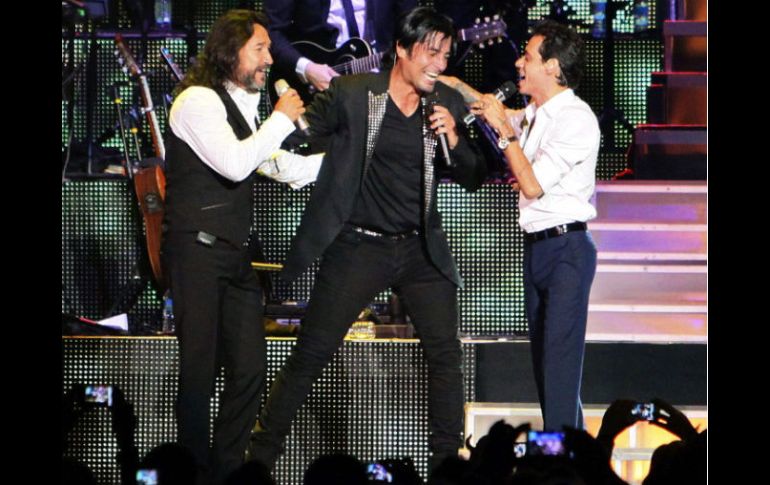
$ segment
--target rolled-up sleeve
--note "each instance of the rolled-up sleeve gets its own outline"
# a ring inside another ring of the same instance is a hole
[[[593,152],[597,139],[600,135],[599,130],[595,117],[590,113],[575,110],[568,116],[563,116],[556,120],[557,125],[552,130],[553,136],[548,139],[537,151],[532,165],[535,177],[545,193],[561,181],[564,176],[576,165],[588,159]]]
[[[287,183],[294,189],[298,189],[310,183],[315,182],[323,159],[324,153],[315,154],[308,156],[304,156],[281,150],[274,152],[270,159],[262,163],[257,170],[259,174],[270,178],[279,182]]]
[[[294,125],[286,115],[280,112],[274,112],[254,134],[242,140],[238,140],[227,120],[226,109],[216,92],[210,89],[201,87],[192,87],[187,89],[173,105],[169,119],[170,128],[175,135],[187,143],[203,162],[225,178],[238,182],[244,180],[262,163],[278,150],[283,140],[295,129]]]

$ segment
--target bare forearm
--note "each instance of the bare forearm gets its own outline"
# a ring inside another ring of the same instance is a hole
[[[477,101],[482,98],[482,94],[458,78],[453,76],[438,75],[438,80],[453,88],[461,94],[465,103],[470,104]]]
[[[516,177],[520,192],[528,199],[534,199],[540,197],[543,193],[542,188],[536,178],[531,164],[523,152],[517,141],[514,141],[503,151],[512,174]]]

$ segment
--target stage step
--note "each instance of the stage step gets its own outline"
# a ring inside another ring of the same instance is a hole
[[[707,21],[707,0],[675,0],[677,4],[677,18],[683,20],[692,20]]]
[[[708,77],[706,72],[653,72],[651,83],[647,91],[647,119],[649,123],[664,124],[698,124],[705,125],[707,121],[707,89]]]
[[[588,331],[585,340],[592,342],[631,342],[664,343],[674,342],[707,344],[707,315],[705,305],[680,305],[674,306],[652,305],[635,305],[616,303],[617,304],[589,305]]]
[[[659,304],[673,304],[681,302],[706,303],[706,281],[707,269],[705,265],[690,264],[684,265],[672,262],[666,265],[646,264],[599,264],[591,291],[591,302],[606,302],[620,300],[641,304],[653,302]]]
[[[649,254],[674,254],[679,259],[683,253],[690,253],[702,260],[706,253],[706,225],[678,224],[626,223],[612,222],[614,223],[589,222],[589,226],[600,253],[600,259],[605,251],[609,254],[626,253]]]
[[[666,71],[696,71],[703,72],[707,71],[707,22],[691,20],[665,20],[663,26],[664,48],[664,67]]]
[[[644,124],[639,124],[635,130],[633,139],[634,149],[632,153],[634,177],[638,180],[706,180],[707,172],[707,127],[702,125]]]
[[[707,207],[707,185],[700,181],[673,181],[669,183],[644,181],[597,181],[595,203],[597,208],[598,218],[591,222],[592,231],[595,223],[619,222],[628,223],[654,221],[658,222],[696,224],[705,224]]]
[[[598,264],[590,298],[587,334],[587,341],[652,342],[690,342],[705,343],[707,338],[707,188],[706,182],[669,181],[657,183],[641,181],[609,181],[597,183],[595,201],[599,218],[589,222],[589,228],[598,248]]]
[[[645,422],[637,422],[616,437],[612,457],[612,467],[619,477],[632,485],[640,485],[648,473],[652,454],[657,447],[679,439],[677,436],[658,426]],[[468,402],[465,408],[465,437],[471,436],[470,441],[471,446],[475,446],[480,438],[487,434],[492,425],[497,421],[502,420],[515,427],[529,422],[533,430],[541,430],[543,425],[541,412],[538,403],[494,403]],[[609,403],[605,405],[583,405],[585,429],[594,437],[598,434],[602,419]],[[706,406],[676,406],[696,428],[702,430],[708,428],[708,414]],[[526,442],[526,435],[518,436],[517,442]],[[470,450],[464,450],[468,456]]]

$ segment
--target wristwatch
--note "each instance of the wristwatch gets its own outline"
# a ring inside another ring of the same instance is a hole
[[[501,136],[498,140],[498,148],[501,150],[505,150],[510,144],[510,143],[515,141],[518,139],[516,135],[515,134],[509,137]]]

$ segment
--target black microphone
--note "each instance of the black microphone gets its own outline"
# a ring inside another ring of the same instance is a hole
[[[515,83],[509,80],[504,83],[493,92],[495,98],[502,102],[506,100],[516,93],[517,89]]]
[[[449,148],[446,133],[437,134],[441,147],[446,164],[447,168],[452,168],[455,166],[451,160],[449,152]],[[439,104],[439,94],[435,91],[429,95],[427,99],[428,103],[431,108],[428,113],[432,114],[435,110],[435,106]]]
[[[280,79],[275,82],[274,86],[276,93],[279,97],[283,95],[290,87],[288,83],[284,79]],[[304,133],[304,134],[309,136],[309,125],[304,116],[300,115],[297,119],[295,123],[298,129]]]
[[[517,90],[515,82],[509,80],[504,83],[493,92],[494,97],[500,101],[504,102],[514,94],[515,94]],[[470,126],[476,119],[475,114],[470,113],[462,119],[466,126]]]

